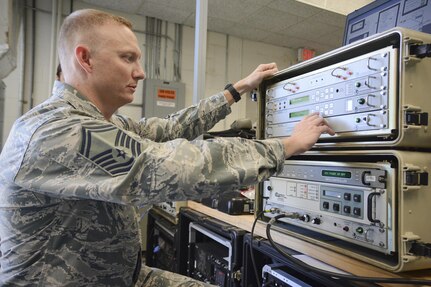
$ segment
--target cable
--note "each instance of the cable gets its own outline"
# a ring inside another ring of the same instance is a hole
[[[335,279],[345,279],[353,281],[369,282],[376,283],[384,283],[403,284],[424,285],[431,286],[431,280],[410,279],[398,278],[367,277],[347,275],[341,274],[320,269],[313,266],[309,265],[287,253],[276,245],[278,244],[274,242],[271,235],[271,227],[278,219],[286,217],[291,218],[298,218],[298,214],[294,213],[289,214],[280,214],[274,217],[267,223],[266,230],[266,234],[269,241],[272,247],[289,260],[294,263],[302,267],[315,272],[324,276],[329,276]]]
[[[266,211],[262,210],[257,214],[252,226],[251,233],[251,239],[249,247],[250,251],[250,256],[254,272],[258,286],[262,286],[261,283],[260,278],[260,274],[258,273],[256,264],[254,256],[253,247],[254,230],[259,217]]]

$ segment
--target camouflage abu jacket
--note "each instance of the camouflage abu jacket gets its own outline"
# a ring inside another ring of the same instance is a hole
[[[0,240],[1,254],[0,285],[73,286],[130,286],[140,246],[135,207],[166,201],[176,201],[206,197],[212,193],[232,190],[240,185],[256,183],[281,170],[284,161],[283,146],[279,140],[252,141],[236,138],[219,138],[206,141],[193,139],[209,129],[231,112],[224,95],[220,93],[202,101],[197,105],[178,112],[165,119],[151,118],[137,122],[123,116],[115,115],[108,122],[97,108],[70,86],[56,81],[52,97],[28,112],[15,122],[0,156]]]

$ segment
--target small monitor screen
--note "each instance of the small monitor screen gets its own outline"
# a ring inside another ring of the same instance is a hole
[[[377,0],[347,15],[343,44],[346,45],[367,37],[390,29],[394,27],[402,27],[431,34],[431,0]]]

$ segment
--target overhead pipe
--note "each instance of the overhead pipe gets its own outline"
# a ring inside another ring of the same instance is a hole
[[[163,78],[169,80],[168,78],[167,67],[167,53],[168,43],[166,38],[165,38],[164,55],[163,63],[164,73]],[[168,23],[166,20],[165,23],[164,36],[167,36],[168,34]]]
[[[156,68],[155,66],[156,79],[160,79],[161,72],[160,69],[160,65],[161,47],[161,38],[162,20],[158,19],[156,19],[156,34],[157,36],[155,40],[156,40],[156,45],[155,47],[156,51],[155,55],[156,59]]]
[[[20,74],[19,79],[19,93],[18,91],[19,97],[19,116],[20,116],[24,114],[25,92],[25,80],[26,58],[26,49],[25,51],[26,43],[26,37],[25,33],[27,22],[27,15],[26,11],[22,10],[20,11],[23,13],[21,23],[20,32],[19,32],[21,36],[20,37],[18,44],[20,53],[18,53],[18,57],[19,57],[18,61],[20,69],[21,69],[19,73]]]
[[[177,81],[181,81],[181,56],[182,36],[182,28],[183,26],[179,24],[175,24],[175,43],[173,53],[174,64],[173,62],[174,68],[174,80]]]
[[[34,102],[34,98],[33,96],[35,83],[34,85],[35,79],[35,48],[34,48],[32,49],[31,50],[31,65],[30,69],[31,73],[30,78],[31,80],[29,98],[29,109],[33,108]],[[36,8],[35,0],[33,0],[32,3],[32,8],[33,6],[32,13],[32,32],[31,36],[32,42],[30,46],[31,47],[35,47],[36,38],[35,33],[36,35],[36,12],[35,8]],[[27,102],[23,102],[23,107],[26,103]],[[23,108],[22,113],[24,113],[24,108]]]

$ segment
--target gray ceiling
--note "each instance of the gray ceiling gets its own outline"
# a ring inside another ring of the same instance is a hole
[[[208,30],[236,36],[242,38],[296,49],[303,47],[314,49],[319,54],[329,51],[340,46],[344,30],[345,16],[340,14],[309,5],[293,0],[208,0]],[[153,17],[175,23],[183,24],[189,26],[195,26],[195,10],[196,0],[83,0],[83,2],[119,11]]]

